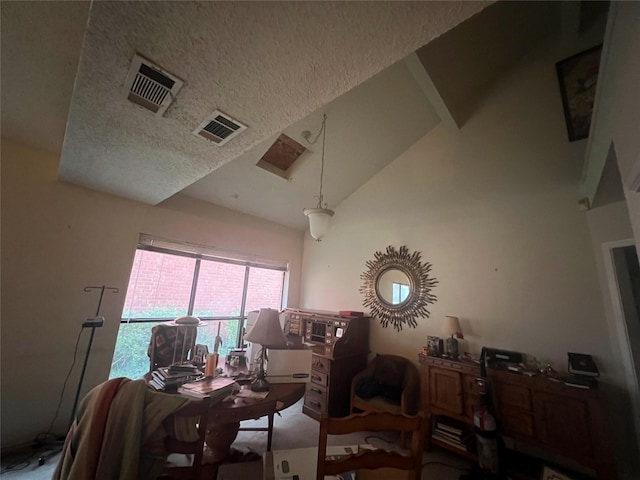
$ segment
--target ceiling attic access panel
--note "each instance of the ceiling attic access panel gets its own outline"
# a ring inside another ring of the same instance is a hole
[[[291,179],[291,168],[298,159],[307,149],[302,145],[286,135],[282,133],[261,158],[256,165],[265,170],[287,180]]]

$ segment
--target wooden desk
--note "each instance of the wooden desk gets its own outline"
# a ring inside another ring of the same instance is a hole
[[[232,401],[222,402],[214,405],[210,411],[208,427],[206,437],[205,463],[219,463],[229,456],[230,448],[238,433],[241,421],[268,416],[268,428],[252,428],[247,430],[268,431],[268,437],[267,450],[271,450],[274,416],[278,411],[288,408],[304,396],[306,383],[291,383],[289,384],[270,384],[269,394],[263,399],[236,398]]]

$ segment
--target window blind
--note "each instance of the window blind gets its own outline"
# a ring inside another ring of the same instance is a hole
[[[229,263],[236,263],[261,268],[265,268],[283,271],[288,271],[288,260],[269,259],[252,254],[220,249],[215,247],[196,244],[188,242],[179,242],[146,234],[139,234],[138,246],[143,248],[147,247],[156,250],[165,250],[171,252],[176,252],[203,258]]]

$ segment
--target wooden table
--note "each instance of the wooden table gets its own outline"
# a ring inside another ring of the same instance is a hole
[[[237,397],[230,401],[218,403],[211,408],[206,438],[205,463],[220,463],[229,456],[231,446],[237,435],[239,430],[262,431],[268,431],[267,451],[271,450],[274,416],[278,411],[288,408],[299,400],[304,395],[306,383],[287,383],[285,384],[270,384],[269,394],[263,399],[254,399]],[[268,415],[268,428],[240,428],[240,421],[259,418]]]

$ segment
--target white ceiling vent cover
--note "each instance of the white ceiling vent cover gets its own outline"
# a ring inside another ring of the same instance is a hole
[[[182,80],[165,71],[150,61],[136,54],[132,60],[132,64],[125,83],[125,87],[128,100],[141,106],[155,113],[159,116],[162,116],[184,84]]]
[[[222,146],[246,129],[247,127],[229,116],[217,110],[216,110],[193,131],[194,135],[202,137],[214,143],[218,146]]]

